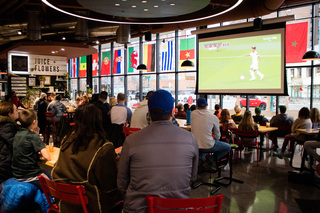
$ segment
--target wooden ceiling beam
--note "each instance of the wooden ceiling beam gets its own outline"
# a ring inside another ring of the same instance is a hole
[[[1,6],[0,13],[1,15],[3,13],[19,1],[17,0],[13,0],[5,3],[7,4],[5,5],[2,7]]]

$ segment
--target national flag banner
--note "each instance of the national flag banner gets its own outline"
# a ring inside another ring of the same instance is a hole
[[[80,57],[80,66],[79,73],[79,77],[86,77],[87,65],[86,67],[87,63],[87,56],[84,56]]]
[[[302,58],[303,54],[307,51],[307,47],[308,29],[308,22],[302,22],[298,23],[288,24],[286,26],[286,63],[295,63],[306,62],[302,60]]]
[[[72,58],[70,61],[70,77],[73,78],[77,78],[78,76],[78,58]]]
[[[138,65],[139,58],[138,49],[137,49],[138,47],[134,48],[136,47],[129,47],[128,50],[129,57],[127,58],[129,58],[128,73],[132,73],[135,72]]]
[[[147,72],[150,72],[155,71],[155,44],[146,44],[148,45],[144,45],[143,63],[146,65],[147,65],[148,69]]]
[[[180,42],[180,60],[179,64],[181,65],[182,62],[186,60],[191,60],[189,61],[195,62],[195,38],[191,38],[187,39],[181,39]]]
[[[105,51],[107,52],[102,52],[102,56],[101,71],[101,75],[110,75],[111,73],[111,51]]]
[[[113,70],[113,74],[120,74],[121,72],[121,70],[123,58],[121,49],[117,50],[115,50],[114,53],[114,57]]]
[[[161,45],[161,71],[170,71],[174,68],[173,63],[173,41],[167,41]]]
[[[98,58],[98,53],[94,54],[92,54],[92,76],[98,76],[98,72],[99,66],[98,60],[99,56]]]

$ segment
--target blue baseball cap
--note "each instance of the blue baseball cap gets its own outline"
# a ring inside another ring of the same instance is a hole
[[[204,98],[199,98],[198,100],[197,98],[196,104],[197,102],[197,107],[202,108],[204,108],[208,105],[206,99]]]
[[[157,91],[156,91],[149,97],[148,102],[148,106],[150,114],[155,115],[164,115],[169,113],[173,110],[174,106],[174,99],[171,94],[168,91],[164,90],[159,90]]]

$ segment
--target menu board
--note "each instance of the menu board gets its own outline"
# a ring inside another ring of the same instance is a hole
[[[12,91],[15,91],[17,96],[19,97],[24,96],[26,96],[27,90],[27,78],[25,77],[11,77],[11,85]]]

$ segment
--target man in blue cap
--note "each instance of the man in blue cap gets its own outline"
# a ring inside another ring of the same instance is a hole
[[[201,154],[201,159],[204,160],[206,153],[214,152],[216,155],[218,160],[227,154],[231,149],[230,145],[224,142],[219,141],[220,137],[220,130],[219,121],[217,117],[211,112],[207,109],[207,101],[203,98],[198,98],[196,104],[197,102],[197,109],[191,112],[191,131],[194,135],[198,143],[199,151]],[[205,169],[210,170],[215,169],[211,167],[214,161],[214,157],[210,155],[209,161],[204,162],[202,165]]]
[[[118,187],[124,198],[124,212],[146,212],[147,208],[145,201],[145,196],[150,195],[159,197],[174,198],[189,198],[190,194],[190,183],[196,180],[198,163],[198,147],[197,142],[192,133],[182,129],[172,123],[172,118],[174,114],[174,99],[170,93],[164,90],[158,90],[152,94],[148,101],[148,110],[152,121],[150,125],[128,136],[125,141],[122,149],[118,169]]]

